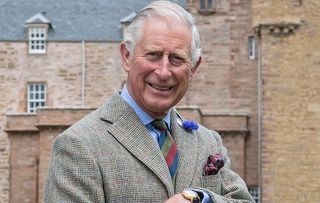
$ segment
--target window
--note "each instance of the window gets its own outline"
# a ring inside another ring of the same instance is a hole
[[[302,6],[302,0],[291,0],[292,4],[295,6]]]
[[[250,187],[248,188],[249,192],[253,198],[255,202],[256,203],[260,203],[260,188],[258,187]]]
[[[215,0],[200,0],[200,11],[213,11],[214,9],[214,3],[213,1]]]
[[[30,28],[29,31],[29,53],[38,54],[46,53],[46,28]]]
[[[35,15],[34,15],[25,21],[25,25],[27,33],[26,36],[28,38],[29,46],[29,53],[32,54],[42,54],[46,53],[46,42],[48,38],[48,35],[49,29],[53,29],[55,27],[51,24],[50,20],[45,17],[46,12],[42,12]]]
[[[37,107],[46,105],[46,87],[45,83],[31,83],[29,84],[28,85],[28,99],[27,110],[30,114],[31,113],[35,112]]]
[[[256,49],[255,40],[254,36],[249,36],[248,39],[248,57],[250,60],[254,60],[256,57]]]

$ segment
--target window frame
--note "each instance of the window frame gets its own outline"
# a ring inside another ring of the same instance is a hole
[[[256,41],[254,36],[253,35],[249,35],[251,36],[248,36],[248,58],[249,60],[253,60],[256,59]]]
[[[29,27],[28,42],[29,40],[29,53],[32,54],[44,54],[46,53],[47,45],[47,28],[43,26],[39,27]],[[34,48],[31,46],[37,46],[37,45],[41,48]],[[41,36],[34,36],[32,35],[37,35],[38,34]],[[43,49],[42,47],[43,45]]]
[[[36,111],[37,107],[41,107],[46,106],[47,102],[47,86],[45,82],[28,82],[27,87],[27,112],[30,113],[36,113]]]
[[[211,14],[215,12],[215,0],[199,0],[199,5],[198,3],[199,9],[199,13],[204,14]],[[210,3],[211,1],[211,6],[209,5]],[[204,3],[204,7],[202,6]]]

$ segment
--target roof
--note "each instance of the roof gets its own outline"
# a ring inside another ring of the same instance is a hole
[[[0,0],[0,41],[18,41],[25,40],[25,30],[26,23],[49,23],[51,27],[48,34],[48,40],[57,41],[121,41],[121,20],[125,21],[131,18],[132,13],[137,12],[146,4],[152,0],[64,0]],[[171,0],[186,8],[186,0]]]
[[[43,15],[46,13],[39,13],[35,15],[25,21],[26,24],[39,23],[45,23],[50,24],[50,21]]]

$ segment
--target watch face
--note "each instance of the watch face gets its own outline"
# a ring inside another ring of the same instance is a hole
[[[190,196],[193,197],[197,197],[198,195],[196,192],[189,190],[184,191]]]

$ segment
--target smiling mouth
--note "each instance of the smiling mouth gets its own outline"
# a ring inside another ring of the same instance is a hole
[[[157,90],[164,91],[168,91],[172,89],[173,87],[174,86],[170,87],[163,87],[159,86],[149,83],[149,85],[153,88]]]

